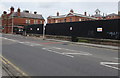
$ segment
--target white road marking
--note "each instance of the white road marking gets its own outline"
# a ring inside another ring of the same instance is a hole
[[[120,68],[117,67],[119,66],[115,67],[110,65],[119,65],[120,63],[107,62],[100,62],[101,65],[108,67],[115,69],[120,70]]]
[[[33,47],[35,45],[29,45]]]
[[[71,50],[69,49],[62,48],[54,47],[46,47],[48,48],[43,48],[41,49],[45,50],[56,53],[68,56],[73,58],[74,56],[72,55],[93,55],[91,54],[86,52],[73,50],[72,51],[73,51],[75,52],[71,52]],[[70,51],[70,52],[62,52],[62,53],[54,50],[56,50],[57,49],[66,51]]]
[[[74,50],[63,48],[53,47],[51,48],[59,49],[63,50],[70,51],[70,53],[65,53],[68,54],[74,54],[87,55],[92,55],[92,54],[87,52]],[[71,51],[74,52],[76,53],[71,53]]]
[[[17,43],[21,43],[21,44],[26,42],[19,42]]]
[[[61,49],[63,48],[55,47],[51,47],[57,49]]]
[[[44,50],[46,50],[52,52],[63,55],[70,57],[74,58],[73,57],[75,56],[69,55],[62,53],[55,51],[45,48],[41,48]]]
[[[2,36],[3,39],[10,40],[11,41],[20,43],[25,45],[34,46],[43,46],[43,45],[35,43],[27,42],[23,42],[16,40],[3,37]]]
[[[120,58],[115,58],[113,59],[118,59],[116,60],[120,59]]]
[[[14,42],[18,42],[18,40],[15,40],[7,38],[1,37],[4,39],[9,40]]]
[[[93,55],[87,52],[80,51],[72,50],[64,48],[54,47],[50,47],[50,49],[55,49],[67,51],[71,51],[68,53],[63,52],[65,53],[62,52],[62,53],[52,50],[46,49],[46,50],[56,53],[64,55],[71,57],[75,57],[71,55],[76,55],[74,54],[78,55],[76,54],[83,55]],[[43,45],[35,43],[27,42],[23,42],[16,40],[10,39],[3,37],[5,39],[16,42],[26,45],[34,47],[32,46],[43,46]],[[44,48],[43,47],[43,49],[44,49]],[[75,53],[72,53],[73,52]]]
[[[90,55],[92,54],[86,53],[63,53],[66,54],[77,55]]]

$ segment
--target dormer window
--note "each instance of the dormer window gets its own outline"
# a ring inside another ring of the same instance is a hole
[[[66,22],[66,19],[64,19],[64,22]]]

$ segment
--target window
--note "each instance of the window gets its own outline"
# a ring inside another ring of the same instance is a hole
[[[34,24],[38,24],[38,20],[34,20]]]
[[[72,22],[72,18],[70,18],[70,22]]]
[[[40,24],[42,24],[42,21],[40,21]]]
[[[36,20],[36,24],[38,24],[38,20]]]
[[[78,20],[81,21],[81,18]]]
[[[29,24],[30,24],[30,20],[26,20],[26,23]]]
[[[30,19],[28,23],[30,24]]]
[[[55,20],[55,23],[58,23],[58,20]]]
[[[28,20],[26,20],[26,23],[28,23]]]
[[[34,19],[34,24],[36,24],[35,20]]]
[[[59,20],[59,24],[61,21],[62,20]]]
[[[66,19],[64,19],[64,22],[66,22]]]
[[[55,24],[55,20],[54,18],[54,22]]]
[[[85,19],[82,20],[85,21]]]

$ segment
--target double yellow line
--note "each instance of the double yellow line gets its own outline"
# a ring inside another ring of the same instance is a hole
[[[5,64],[9,64],[10,65],[15,69],[21,74],[23,75],[21,76],[28,76],[26,73],[21,70],[20,69],[20,68],[15,65],[8,60],[4,57],[0,55],[0,61],[4,63]]]

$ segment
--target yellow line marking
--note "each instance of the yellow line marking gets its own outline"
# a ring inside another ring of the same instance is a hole
[[[22,70],[20,70],[20,68],[19,68],[12,63],[11,62],[2,56],[0,55],[1,58],[3,58],[6,62],[4,62],[6,65],[7,63],[14,67],[18,72],[20,72],[23,76],[29,76],[24,72]],[[6,63],[6,62],[8,62]]]
[[[7,64],[1,57],[0,60],[1,61],[5,64]]]

